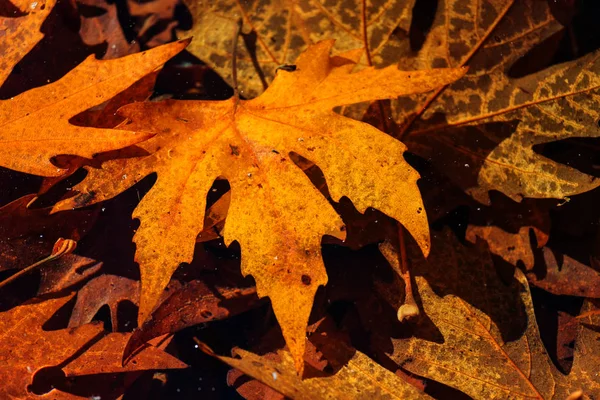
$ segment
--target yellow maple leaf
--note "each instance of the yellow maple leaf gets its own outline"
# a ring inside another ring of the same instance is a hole
[[[138,103],[125,106],[121,111],[129,120],[127,129],[157,132],[156,136],[141,145],[151,155],[107,161],[100,169],[89,169],[88,179],[76,187],[80,194],[56,204],[55,211],[73,208],[111,198],[153,172],[157,172],[158,180],[133,213],[141,222],[134,239],[137,246],[136,259],[140,266],[142,283],[139,322],[147,318],[178,264],[192,260],[196,236],[203,228],[206,195],[217,177],[224,177],[231,185],[231,200],[223,234],[226,244],[238,240],[242,253],[242,272],[255,278],[259,296],[269,296],[298,371],[302,370],[305,332],[316,289],[328,281],[320,252],[322,235],[345,237],[344,224],[333,208],[290,157],[294,152],[318,165],[324,173],[331,197],[335,201],[346,195],[361,212],[371,206],[402,222],[427,255],[429,247],[428,223],[416,182],[420,175],[403,160],[404,145],[370,125],[341,116],[333,111],[334,107],[432,90],[457,79],[465,73],[463,68],[405,72],[393,66],[378,70],[370,68],[352,74],[362,48],[333,58],[329,54],[334,41],[324,41],[310,47],[298,58],[296,72],[279,71],[273,83],[263,95],[248,102],[235,98],[225,101],[174,101]]]

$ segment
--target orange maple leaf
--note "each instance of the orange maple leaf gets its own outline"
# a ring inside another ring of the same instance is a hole
[[[141,224],[134,238],[137,247],[136,260],[140,265],[142,284],[139,319],[141,324],[149,315],[178,264],[192,260],[196,237],[203,227],[206,196],[216,178],[222,176],[230,182],[232,195],[223,235],[227,244],[238,240],[242,253],[242,272],[255,278],[259,296],[269,296],[298,370],[302,370],[306,328],[316,289],[328,281],[320,252],[322,235],[345,238],[344,223],[325,198],[289,156],[292,152],[312,161],[322,169],[333,201],[348,195],[360,212],[373,206],[406,226],[426,254],[429,248],[428,222],[416,182],[420,175],[403,159],[404,145],[370,125],[341,116],[333,111],[334,107],[432,90],[460,78],[465,72],[463,68],[405,72],[393,66],[379,70],[368,68],[356,73],[351,73],[363,50],[359,49],[336,57],[329,56],[333,41],[323,41],[311,47],[298,58],[296,72],[280,71],[267,91],[256,99],[245,101],[235,98],[225,101],[175,101],[136,103],[121,108],[122,114],[130,119],[128,129],[157,132],[156,136],[140,145],[150,156],[108,161],[99,169],[89,168],[88,179],[76,187],[80,194],[56,204],[54,211],[69,209],[111,198],[155,171],[159,179],[134,212]]]
[[[75,376],[105,373],[118,373],[156,369],[185,368],[185,364],[154,346],[147,347],[136,357],[137,361],[124,367],[121,364],[121,355],[131,333],[117,333],[105,334],[102,324],[86,324],[74,329],[65,329],[49,331],[43,330],[42,326],[54,313],[68,302],[74,296],[70,295],[56,299],[51,299],[41,302],[33,302],[22,305],[0,314],[0,381],[0,398],[75,398],[67,393],[53,389],[46,395],[38,397],[29,392],[28,388],[37,372],[46,367],[60,367],[66,376]]]
[[[159,47],[149,51],[110,61],[100,61],[91,56],[58,81],[26,92],[8,100],[0,101],[0,166],[28,173],[45,176],[59,176],[65,172],[49,161],[58,154],[68,154],[91,158],[94,154],[124,147],[148,138],[150,134],[107,129],[100,129],[76,126],[69,122],[70,118],[109,99],[159,67],[186,46],[187,40]],[[55,0],[23,2],[17,6],[29,14],[16,18],[0,17],[0,85],[5,82],[14,67],[42,38],[39,28],[55,4]]]

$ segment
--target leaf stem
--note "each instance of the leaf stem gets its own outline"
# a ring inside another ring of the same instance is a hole
[[[367,26],[366,9],[366,0],[362,0],[361,9],[361,17],[362,25],[361,23],[364,47],[368,66],[372,66],[372,62],[370,50],[368,42]]]
[[[232,80],[234,95],[235,99],[239,99],[238,85],[237,76],[237,53],[238,39],[240,35],[243,23],[243,19],[239,17],[236,22],[236,26],[233,39],[232,46]]]
[[[400,275],[404,281],[405,285],[405,295],[404,304],[402,304],[398,310],[397,316],[399,321],[402,321],[419,315],[419,308],[416,303],[414,298],[412,282],[410,271],[408,267],[408,261],[406,251],[404,232],[404,228],[398,223],[398,228],[399,256]]]
[[[55,244],[53,248],[52,253],[47,257],[19,271],[6,279],[0,283],[0,289],[13,282],[23,275],[25,275],[36,268],[48,262],[52,261],[72,252],[75,250],[77,242],[73,241],[75,240],[59,238]]]

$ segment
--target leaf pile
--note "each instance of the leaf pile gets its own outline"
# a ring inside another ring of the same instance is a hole
[[[600,397],[600,302],[598,175],[600,32],[590,16],[600,8],[584,2],[552,1],[400,0],[192,1],[152,0],[148,2],[87,0],[75,3],[6,0],[0,3],[0,180],[0,303],[2,396],[9,398],[197,398],[200,391],[212,398],[282,399],[347,398],[594,399]]]

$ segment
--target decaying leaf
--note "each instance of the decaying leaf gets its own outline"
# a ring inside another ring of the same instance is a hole
[[[401,35],[404,39],[409,29],[413,0],[362,1],[356,0],[323,4],[322,0],[301,0],[297,1],[275,0],[267,2],[254,1],[242,2],[231,0],[214,1],[184,1],[194,18],[194,24],[191,30],[178,32],[179,37],[194,36],[194,40],[189,47],[190,51],[217,71],[227,82],[232,83],[232,41],[238,18],[243,18],[243,41],[239,42],[236,51],[239,56],[237,71],[241,94],[246,97],[255,97],[263,92],[276,76],[278,68],[293,65],[297,57],[310,45],[325,39],[336,39],[334,51],[341,52],[363,47],[366,33],[370,51],[369,57],[377,59],[382,57],[381,53],[398,51],[389,45],[390,36]],[[368,64],[364,53],[362,64]]]
[[[199,280],[188,283],[176,290],[160,304],[147,321],[138,330],[134,331],[122,357],[126,359],[145,343],[154,338],[169,333],[174,333],[187,327],[227,318],[248,310],[260,304],[256,295],[256,288],[252,287],[246,288],[231,288],[210,286]]]
[[[1,345],[0,350],[0,378],[3,383],[0,388],[0,395],[4,398],[38,398],[28,388],[35,374],[43,368],[57,366],[70,376],[99,373],[135,371],[162,368],[184,368],[185,364],[156,348],[150,346],[136,356],[136,362],[125,367],[121,366],[121,355],[129,335],[113,334],[105,336],[101,324],[87,324],[75,329],[64,329],[52,331],[45,330],[41,327],[55,312],[73,297],[67,296],[61,298],[29,303],[0,314]],[[63,397],[59,391],[51,390],[50,395]]]
[[[542,248],[548,242],[550,229],[549,203],[543,203],[539,200],[527,199],[520,203],[516,203],[509,199],[502,196],[490,195],[491,202],[490,206],[473,205],[470,220],[466,232],[466,240],[476,244],[478,238],[484,240],[488,245],[491,252],[501,257],[509,263],[516,266],[520,260],[528,271],[534,267],[534,250],[531,246],[535,238],[535,247]]]
[[[543,289],[551,293],[558,295],[579,296],[589,298],[600,298],[600,268],[591,261],[589,266],[563,254],[556,254],[551,248],[545,247],[542,249],[543,257],[543,266],[538,270],[534,270],[527,273],[527,278],[530,284]]]
[[[580,326],[575,351],[575,359],[570,373],[567,377],[556,369],[547,355],[540,339],[527,282],[523,274],[517,268],[514,281],[506,286],[496,274],[487,250],[482,246],[467,248],[461,245],[448,230],[434,236],[429,262],[413,259],[412,270],[415,275],[423,308],[427,317],[420,320],[411,338],[395,340],[392,358],[400,365],[409,371],[459,389],[473,398],[500,399],[566,399],[571,393],[581,390],[590,399],[600,392],[600,377],[597,373],[599,345],[597,332],[586,324]],[[587,324],[598,324],[598,315],[587,318]]]
[[[105,305],[109,307],[113,331],[117,331],[117,327],[120,326],[118,316],[118,306],[121,301],[129,301],[135,304],[139,297],[139,282],[134,280],[119,276],[105,274],[94,279],[89,282],[82,288],[78,292],[76,302],[69,321],[69,327],[74,328],[91,322],[98,311]]]
[[[516,200],[526,197],[537,198],[560,198],[584,192],[597,187],[600,181],[571,167],[550,160],[535,152],[534,146],[570,137],[598,137],[600,133],[597,124],[600,114],[597,110],[598,95],[597,90],[600,86],[600,64],[598,53],[590,54],[575,61],[555,66],[521,77],[511,77],[516,61],[537,44],[555,34],[562,27],[551,15],[547,2],[506,0],[487,2],[444,0],[439,3],[436,18],[422,49],[413,57],[402,58],[401,64],[410,69],[469,65],[469,73],[462,79],[433,95],[394,103],[395,117],[404,130],[403,138],[410,150],[430,160],[449,175],[458,185],[480,202],[489,203],[488,190],[497,190]]]
[[[363,399],[368,398],[411,399],[430,399],[431,397],[423,393],[393,373],[384,368],[359,351],[334,375],[303,379],[296,374],[292,357],[287,351],[279,351],[277,355],[280,361],[274,361],[272,357],[262,356],[240,349],[234,349],[234,358],[215,355],[218,359],[254,378],[290,398],[297,399]],[[214,355],[210,349],[204,349]]]
[[[267,92],[257,99],[244,102],[235,98],[220,102],[172,101],[134,104],[124,107],[121,112],[131,120],[128,129],[157,132],[157,136],[141,146],[152,154],[146,157],[115,160],[104,163],[101,169],[90,169],[88,178],[75,188],[80,194],[55,205],[55,211],[69,209],[111,198],[153,172],[157,173],[158,181],[133,213],[142,222],[134,238],[137,246],[136,261],[140,264],[142,283],[139,322],[146,320],[179,263],[191,261],[196,238],[203,226],[206,195],[216,177],[223,176],[230,182],[232,192],[224,234],[226,245],[238,240],[242,250],[242,272],[255,278],[259,296],[269,296],[287,342],[301,372],[305,330],[315,292],[327,279],[320,253],[321,236],[328,234],[343,239],[345,235],[340,217],[288,155],[293,152],[315,163],[323,170],[333,201],[348,196],[360,212],[372,206],[405,225],[426,254],[429,244],[427,220],[416,184],[419,175],[402,159],[404,148],[401,143],[366,124],[343,117],[333,112],[335,106],[426,91],[455,80],[464,74],[464,69],[403,72],[392,66],[381,70],[370,69],[350,73],[361,50],[330,58],[331,41],[324,41],[309,48],[297,61],[296,72],[280,71]]]
[[[60,176],[64,171],[51,163],[52,157],[62,154],[70,154],[89,158],[98,153],[124,147],[148,138],[149,134],[74,126],[68,122],[70,118],[91,107],[104,102],[128,87],[133,83],[159,67],[166,61],[185,47],[186,42],[178,42],[141,53],[110,61],[99,61],[91,56],[58,81],[23,93],[10,99],[0,101],[0,166],[32,174],[47,176]],[[28,3],[24,8],[31,11],[28,15],[17,18],[0,17],[0,31],[5,32],[0,38],[0,85],[4,82],[16,64],[42,37],[39,28],[55,2],[34,2]]]
[[[34,209],[27,208],[28,204],[35,199],[35,195],[26,195],[0,208],[0,270],[23,268],[46,256],[50,253],[55,242],[61,237],[79,241],[93,225],[97,216],[95,210],[78,210],[62,216],[50,215],[50,208]]]

